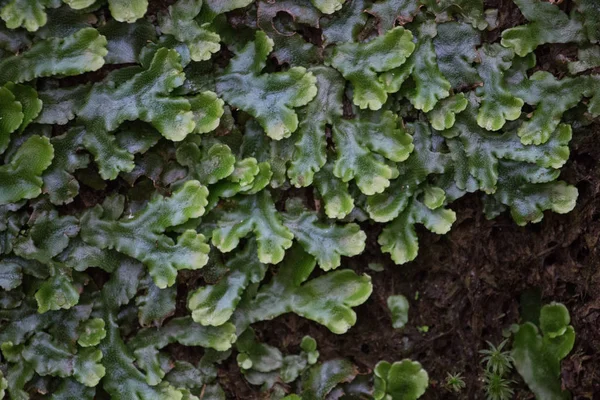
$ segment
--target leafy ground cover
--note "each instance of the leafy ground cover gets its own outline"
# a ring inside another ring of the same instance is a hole
[[[600,10],[594,1],[498,1],[458,0],[164,1],[0,1],[0,311],[1,393],[9,398],[217,399],[222,398],[373,398],[377,399],[482,398],[495,381],[506,379],[515,397],[590,398],[599,391],[597,257],[598,129]],[[478,361],[487,341],[499,343],[505,336],[510,343],[506,370],[484,369]],[[464,384],[447,385],[448,373]]]

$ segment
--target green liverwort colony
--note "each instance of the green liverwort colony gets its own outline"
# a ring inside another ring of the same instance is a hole
[[[331,391],[376,399],[418,399],[428,386],[428,374],[416,360],[382,361],[365,377],[348,359],[320,360],[316,341],[307,335],[293,355],[259,341],[251,325],[293,312],[342,335],[356,323],[355,307],[365,302],[373,291],[370,276],[353,271],[350,260],[364,252],[368,233],[375,233],[369,245],[400,265],[415,259],[419,250],[417,223],[439,235],[449,232],[456,217],[451,203],[469,193],[479,193],[489,219],[507,211],[518,225],[541,221],[546,210],[567,214],[576,204],[578,189],[558,177],[568,159],[572,131],[600,114],[600,76],[592,73],[600,64],[600,8],[596,0],[574,0],[571,9],[543,0],[513,0],[524,18],[521,26],[501,27],[497,10],[487,8],[482,0],[185,0],[158,2],[143,0],[2,0],[0,8],[0,399],[225,399],[217,374],[219,364],[234,357],[246,381],[277,399],[325,399]],[[535,50],[558,42],[578,45],[578,54],[560,76],[538,68]],[[554,378],[565,349],[554,349],[553,338],[570,334],[567,320],[559,327],[543,326],[543,340],[534,325],[517,328],[518,349],[535,340],[557,352],[551,356]],[[408,302],[397,297],[391,303],[397,328],[407,323]],[[513,358],[519,372],[530,352],[516,349]],[[199,355],[193,360],[169,349],[171,343]],[[536,381],[532,371],[525,382]],[[465,387],[456,380],[454,391]]]

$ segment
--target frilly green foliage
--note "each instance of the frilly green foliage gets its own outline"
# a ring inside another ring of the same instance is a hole
[[[341,383],[353,380],[357,373],[356,368],[349,361],[342,359],[333,359],[313,366],[309,370],[305,372],[302,378],[302,398],[313,399],[323,399],[337,386]]]
[[[518,6],[524,17],[528,20],[527,24],[505,30],[502,34],[502,45],[514,49],[515,53],[520,56],[524,56],[532,52],[540,45],[547,43],[558,43],[579,42],[585,40],[585,33],[582,22],[582,16],[579,12],[575,10],[569,16],[556,5],[542,0],[513,0]]]
[[[5,164],[0,167],[0,205],[18,202],[23,199],[31,199],[36,197],[43,191],[41,190],[43,183],[42,174],[50,165],[54,156],[54,150],[48,138],[35,135],[26,140],[7,160]]]
[[[374,289],[369,275],[354,272],[379,251],[398,265],[416,259],[419,248],[418,224],[439,235],[449,232],[460,211],[453,211],[453,202],[470,192],[482,194],[485,215],[492,218],[506,211],[520,225],[540,221],[546,212],[568,213],[575,207],[578,191],[560,171],[569,158],[569,143],[587,118],[600,116],[599,11],[595,0],[576,0],[570,9],[544,0],[513,0],[527,22],[503,31],[498,43],[488,43],[484,29],[495,29],[494,14],[479,0],[314,0],[308,1],[180,0],[162,8],[145,0],[0,0],[0,124],[0,397],[23,400],[45,394],[52,399],[93,399],[108,395],[117,400],[175,400],[226,399],[217,369],[233,353],[246,381],[269,391],[273,399],[324,399],[329,395],[368,396],[378,399],[418,399],[429,383],[421,364],[408,360],[374,365],[374,376],[361,376],[349,360],[320,360],[316,342],[307,336],[292,353],[261,342],[252,325],[292,312],[342,335],[357,322],[356,307],[366,302]],[[573,336],[567,315],[556,304],[543,309],[540,329],[527,322],[517,329],[513,354],[516,367],[539,398],[564,398],[557,381],[560,362],[572,347]],[[536,47],[569,42],[581,49],[557,75],[536,62]],[[396,328],[406,324],[407,301],[393,296],[388,302]],[[201,348],[181,359],[188,346]],[[544,369],[530,367],[532,362],[550,366]]]
[[[317,362],[319,355],[316,342],[311,336],[305,336],[300,343],[301,350],[300,354],[293,354],[284,356],[279,349],[257,341],[253,329],[249,328],[239,337],[236,343],[236,348],[239,353],[237,357],[237,362],[246,378],[251,383],[257,385],[262,385],[264,389],[271,388],[278,379],[285,383],[290,383],[296,380],[303,372],[307,371],[309,367]]]
[[[288,227],[305,251],[315,257],[321,269],[326,271],[339,267],[341,263],[341,256],[354,256],[362,253],[365,247],[366,235],[356,223],[342,224],[326,224],[319,221],[318,214],[304,209],[300,204],[300,199],[290,199],[286,204],[289,212],[283,215],[284,225]]]
[[[51,38],[39,41],[22,53],[0,59],[0,82],[25,82],[38,78],[56,75],[69,76],[97,70],[104,65],[104,57],[107,53],[106,47],[107,43],[106,38],[93,28],[84,28],[67,37],[61,38]]]
[[[292,244],[293,234],[282,222],[278,215],[270,193],[266,190],[254,195],[237,197],[227,203],[217,222],[217,226],[212,235],[212,243],[223,252],[230,252],[236,248],[241,238],[246,237],[251,231],[256,237],[258,247],[257,251],[259,260],[264,263],[278,263],[283,259],[285,252]],[[256,168],[258,173],[258,167],[255,163]]]
[[[287,312],[293,312],[299,315],[324,325],[333,332],[338,334],[345,333],[356,321],[356,314],[351,308],[363,303],[372,292],[371,278],[366,275],[359,276],[354,271],[346,269],[337,270],[307,281],[316,264],[316,259],[304,251],[300,246],[296,245],[289,253],[279,269],[278,273],[269,283],[261,286],[254,297],[248,296],[241,302],[233,316],[239,331],[243,331],[248,325],[258,321],[269,320]]]
[[[298,117],[294,109],[306,105],[315,97],[317,90],[315,77],[303,67],[294,67],[284,72],[261,74],[265,66],[268,55],[273,49],[273,41],[263,31],[257,31],[254,41],[248,43],[230,63],[224,73],[217,81],[216,86],[218,94],[229,104],[242,110],[254,117],[261,125],[268,136],[275,140],[280,140],[291,135],[298,127]]]
[[[45,171],[43,176],[44,184],[43,189],[48,195],[51,202],[58,205],[72,202],[79,191],[80,185],[73,175],[75,171],[86,167],[90,161],[89,155],[81,152],[83,148],[83,138],[86,131],[80,127],[74,127],[62,135],[52,137],[50,141],[54,151],[54,158],[49,168]]]
[[[191,59],[195,61],[202,61],[210,59],[211,55],[220,49],[220,39],[219,35],[211,30],[209,23],[199,24],[195,19],[200,12],[202,7],[202,0],[180,0],[168,8],[168,12],[160,15],[159,25],[163,33],[171,35],[188,46]]]
[[[437,63],[437,58],[432,39],[437,35],[436,24],[432,21],[419,21],[416,31],[416,44],[414,50],[405,64],[382,75],[382,80],[391,91],[395,92],[401,89],[403,93],[416,109],[428,112],[432,110],[438,101],[449,96],[451,85],[441,72]]]
[[[9,82],[0,88],[0,154],[6,150],[10,141],[10,137],[13,132],[22,132],[39,114],[42,107],[42,102],[38,97],[37,92],[29,86]]]
[[[203,325],[208,326],[219,326],[229,321],[249,284],[254,283],[259,283],[264,277],[267,269],[266,265],[259,261],[256,252],[256,241],[250,240],[243,249],[239,250],[236,255],[227,260],[224,265],[227,272],[216,284],[199,287],[188,296],[188,306],[192,313],[192,318]]]
[[[392,364],[386,361],[381,361],[375,367],[374,372],[375,378],[374,399],[383,400],[415,400],[422,396],[426,389],[429,383],[429,378],[427,373],[422,367],[420,363],[406,359]]]
[[[535,395],[537,399],[562,400],[571,398],[570,393],[562,388],[560,376],[560,361],[567,356],[574,346],[575,338],[574,328],[570,324],[570,316],[566,307],[559,303],[552,303],[542,307],[539,318],[539,328],[531,322],[513,326],[514,335],[513,348],[511,353],[515,367]]]
[[[147,10],[148,4],[148,0],[108,0],[109,8],[112,15],[117,21],[131,23],[143,17]]]
[[[343,96],[343,88],[342,79],[336,71],[329,67],[319,66],[309,70],[317,79],[318,92],[315,99],[300,111],[301,120],[296,134],[295,151],[287,173],[292,184],[298,187],[308,186],[313,183],[315,173],[321,169],[327,160],[326,147],[326,138],[325,134],[328,124],[332,125],[337,122],[343,113],[341,101]]]
[[[391,111],[380,112],[360,111],[354,120],[340,119],[333,129],[333,136],[336,143],[337,158],[334,164],[333,174],[344,182],[354,180],[360,191],[367,195],[371,195],[382,192],[390,185],[390,181],[398,176],[398,170],[395,163],[406,160],[413,148],[411,136],[405,132],[398,119]]]
[[[477,123],[482,127],[490,131],[496,131],[502,128],[506,121],[511,121],[517,119],[521,114],[521,109],[524,103],[522,99],[516,97],[509,91],[508,86],[503,78],[505,70],[509,69],[514,55],[511,49],[507,49],[497,44],[489,45],[485,44],[481,49],[479,53],[481,60],[478,70],[479,75],[483,81],[483,85],[479,89],[479,94],[481,97],[481,104],[477,118]]]
[[[98,205],[84,213],[81,221],[83,228],[80,236],[87,243],[102,249],[114,249],[138,260],[146,265],[157,286],[163,288],[174,284],[178,269],[199,269],[207,263],[208,246],[203,235],[191,230],[185,230],[175,241],[163,233],[167,228],[183,224],[191,218],[200,217],[204,212],[208,191],[196,181],[188,181],[167,199],[157,194],[152,197],[145,208],[133,214],[119,218],[123,209],[123,199],[116,199],[115,203],[105,207]]]
[[[408,321],[408,317],[409,303],[405,296],[401,295],[394,295],[388,297],[387,301],[387,305],[390,311],[391,315],[392,322],[392,326],[397,329],[404,327]]]
[[[12,29],[22,27],[30,31],[36,31],[47,23],[47,19],[46,8],[55,8],[61,5],[60,0],[10,0],[4,4],[0,11],[0,16],[5,22],[7,27]]]
[[[367,43],[347,43],[336,46],[333,51],[331,57],[328,61],[331,66],[339,71],[349,81],[353,84],[354,91],[353,96],[353,102],[362,109],[379,110],[388,98],[388,94],[396,91],[400,88],[392,86],[383,78],[382,74],[402,66],[415,49],[415,45],[412,41],[413,34],[401,27],[397,27]]]
[[[114,179],[120,171],[129,171],[134,167],[133,155],[118,147],[111,132],[115,130],[125,121],[141,120],[151,124],[167,139],[180,141],[195,129],[195,123],[190,102],[185,98],[177,96],[170,97],[170,92],[183,84],[185,75],[183,74],[179,54],[174,50],[161,48],[154,55],[147,67],[131,67],[115,71],[102,82],[94,85],[84,102],[76,113],[79,121],[85,125],[88,131],[84,139],[84,145],[94,155],[102,176],[107,179]]]

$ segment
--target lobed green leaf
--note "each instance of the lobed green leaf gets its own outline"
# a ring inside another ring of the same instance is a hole
[[[98,205],[85,213],[81,220],[81,236],[85,242],[103,249],[107,248],[116,250],[140,261],[147,266],[156,285],[161,289],[174,284],[178,269],[199,269],[207,263],[208,248],[204,236],[192,230],[187,230],[177,238],[176,242],[164,234],[167,228],[182,224],[192,218],[196,218],[202,215],[207,202],[208,191],[196,181],[188,181],[168,198],[155,194],[145,208],[130,216],[125,216],[120,219],[111,218],[102,206]]]
[[[107,53],[106,47],[107,43],[106,38],[93,28],[86,28],[64,38],[50,38],[36,42],[31,48],[20,54],[8,57],[0,60],[0,83],[5,83],[10,81],[18,83],[30,81],[36,78],[57,75],[66,76],[77,75],[85,72],[96,71],[104,65],[104,57]]]
[[[12,156],[5,165],[0,166],[0,205],[17,202],[23,199],[29,199],[37,197],[41,192],[42,184],[43,186],[42,174],[50,165],[54,156],[54,150],[48,138],[34,135],[24,142]]]
[[[353,102],[362,109],[379,110],[387,100],[388,94],[394,91],[392,87],[381,81],[380,74],[397,68],[404,64],[415,49],[415,45],[412,41],[413,36],[411,32],[401,27],[397,27],[391,30],[367,43],[345,43],[335,47],[328,61],[331,66],[339,71],[348,80],[353,84]]]
[[[294,109],[305,105],[313,99],[317,93],[316,78],[303,67],[294,67],[284,72],[261,74],[267,57],[273,48],[273,42],[263,31],[258,31],[253,42],[248,43],[230,63],[224,74],[217,79],[216,88],[219,95],[229,104],[245,111],[256,119],[263,128],[268,136],[276,140],[288,137],[298,128],[298,117]]]

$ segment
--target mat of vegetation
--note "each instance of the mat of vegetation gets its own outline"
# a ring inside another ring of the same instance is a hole
[[[223,399],[465,399],[593,399],[600,390],[600,259],[595,247],[600,234],[600,4],[595,0],[74,0],[0,0],[0,398],[164,400]]]

